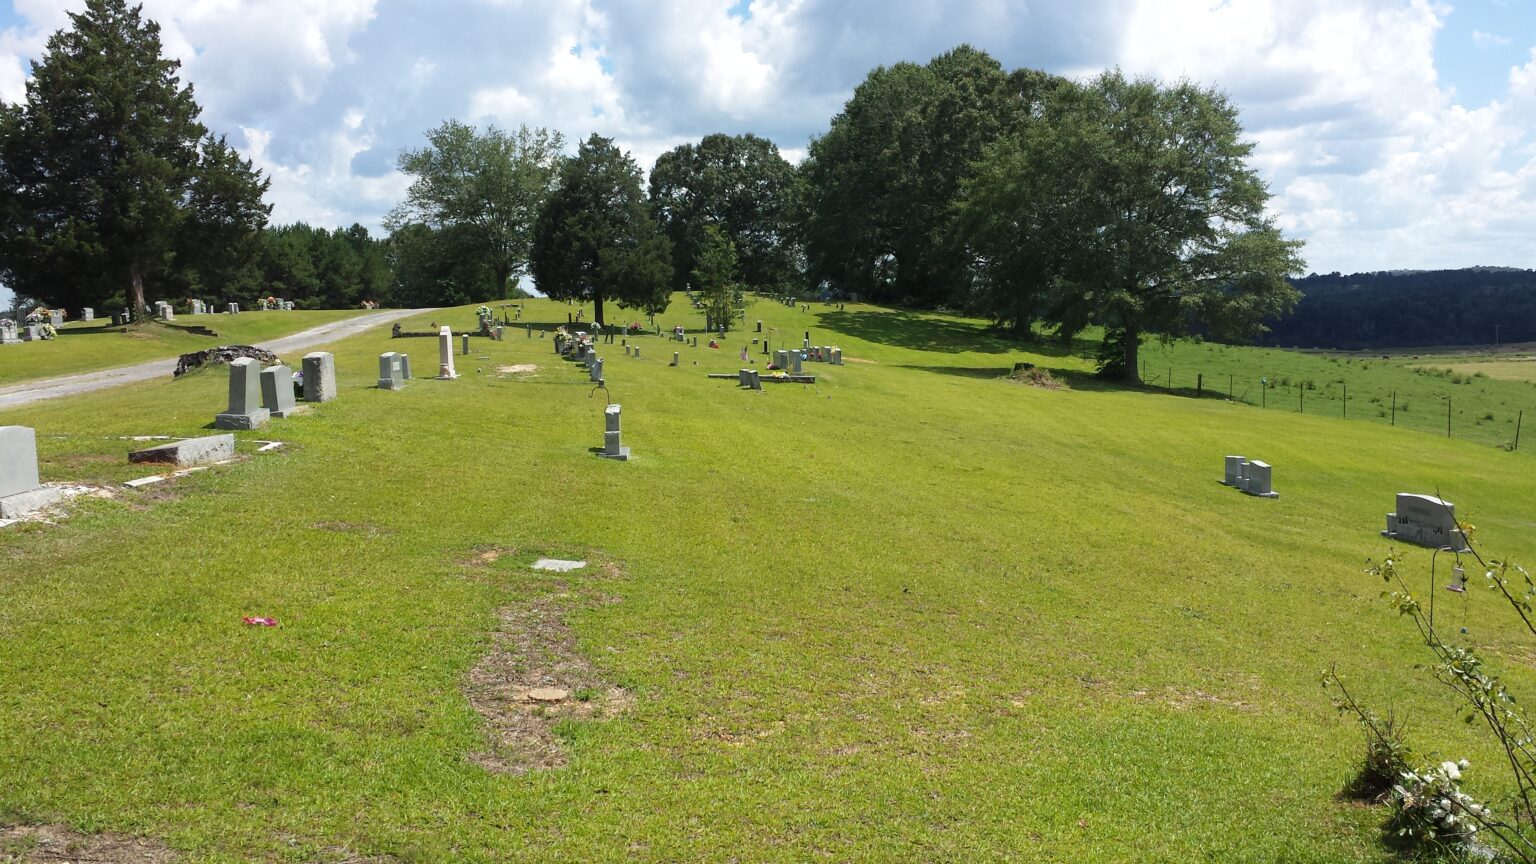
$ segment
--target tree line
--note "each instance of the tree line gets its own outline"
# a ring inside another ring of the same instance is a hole
[[[1455,270],[1312,274],[1291,282],[1303,296],[1292,314],[1269,323],[1270,330],[1259,340],[1268,345],[1344,349],[1536,342],[1536,271],[1505,268],[1476,267]]]
[[[447,305],[518,296],[527,277],[547,296],[591,302],[599,322],[612,304],[656,315],[678,289],[693,289],[720,320],[731,317],[744,290],[965,311],[1027,336],[1046,331],[1066,339],[1092,325],[1105,328],[1105,373],[1134,379],[1141,340],[1202,332],[1240,340],[1261,335],[1265,321],[1284,317],[1300,296],[1285,279],[1301,269],[1299,242],[1285,238],[1263,213],[1269,192],[1250,166],[1236,107],[1220,92],[1193,83],[1130,79],[1115,70],[1078,82],[1030,69],[1008,70],[984,52],[963,45],[925,64],[901,63],[872,70],[797,167],[760,136],[713,134],[660,155],[646,176],[630,154],[595,133],[569,150],[559,132],[523,126],[513,131],[448,121],[427,133],[425,147],[400,153],[397,167],[413,181],[377,241],[360,228],[267,227],[266,180],[228,145],[196,123],[197,105],[160,51],[157,26],[121,0],[89,0],[34,67],[24,104],[0,107],[0,181],[13,192],[0,208],[0,278],[21,294],[64,306],[120,297],[143,308],[146,281],[158,296],[280,295],[304,305],[351,305],[364,298],[398,305]]]

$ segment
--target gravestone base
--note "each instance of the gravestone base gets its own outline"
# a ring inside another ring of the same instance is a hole
[[[235,455],[235,442],[233,434],[226,434],[187,439],[129,453],[129,463],[173,464],[182,467],[219,462],[233,459]]]
[[[65,500],[69,493],[65,489],[45,486],[33,490],[5,497],[0,499],[0,519],[17,519]]]
[[[627,461],[630,459],[631,449],[629,446],[621,446],[617,448],[617,452],[610,453],[606,449],[598,454],[602,458],[610,459],[618,461]]]
[[[259,428],[267,423],[270,419],[270,413],[267,409],[263,408],[244,414],[222,413],[216,415],[214,423],[216,429],[243,430],[249,430]]]

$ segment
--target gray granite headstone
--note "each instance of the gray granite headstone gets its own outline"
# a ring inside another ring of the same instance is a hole
[[[0,498],[8,497],[37,489],[41,485],[39,477],[35,430],[29,427],[15,426],[0,426]]]
[[[4,323],[0,323],[0,345],[9,344],[15,344],[21,341],[16,324],[8,321]]]
[[[227,312],[232,315],[239,314],[240,311],[238,303],[231,302],[227,304]]]
[[[240,358],[230,362],[229,403],[226,411],[217,415],[214,422],[215,428],[224,429],[255,429],[265,424],[270,419],[270,411],[261,405],[260,382],[260,367],[256,360],[249,358]]]
[[[42,338],[41,325],[33,324],[27,324],[22,331],[22,337],[23,341],[30,342],[41,341]]]
[[[762,386],[760,374],[756,368],[749,370],[749,385],[753,391],[762,391]]]
[[[1241,485],[1243,473],[1242,466],[1246,461],[1244,457],[1239,455],[1227,455],[1224,459],[1224,484],[1230,486],[1237,487]]]
[[[1261,497],[1278,497],[1272,488],[1272,469],[1269,464],[1258,460],[1251,460],[1243,466],[1243,490],[1249,494]]]
[[[331,401],[336,398],[335,363],[333,354],[329,352],[314,352],[304,356],[302,363],[304,401],[320,403]]]
[[[94,321],[95,316],[94,309],[90,307],[86,307],[82,309],[81,320],[87,322]]]
[[[399,361],[399,355],[395,352],[385,352],[379,356],[379,375],[377,385],[378,389],[399,390],[404,386],[401,374],[401,367]]]
[[[622,445],[620,424],[621,420],[621,406],[617,404],[609,404],[605,410],[605,441],[603,451],[599,454],[605,458],[626,461],[630,458],[630,448]]]
[[[467,332],[461,335],[462,347],[462,354],[467,356],[470,352],[470,336]]]
[[[604,363],[601,359],[597,359],[589,368],[589,380],[593,383],[597,383],[603,380],[603,367]]]
[[[739,377],[739,386],[744,387],[750,387],[750,374],[751,370],[746,368],[741,368],[738,373]]]
[[[129,458],[130,463],[172,464],[182,467],[214,463],[233,459],[235,455],[235,440],[233,434],[223,434],[181,440],[131,452]]]
[[[676,367],[680,365],[680,352],[674,352],[673,358],[670,366]]]
[[[790,360],[791,374],[796,375],[800,375],[803,373],[802,360],[803,359],[801,353],[797,351],[792,351]]]
[[[64,322],[62,310],[50,310],[50,322],[55,329],[62,327]]]
[[[1435,548],[1450,548],[1456,551],[1465,551],[1468,547],[1465,536],[1455,518],[1454,504],[1431,495],[1411,493],[1399,493],[1396,497],[1397,511],[1387,514],[1387,529],[1381,533],[1385,536]]]
[[[398,353],[396,356],[396,363],[399,368],[401,381],[407,381],[412,379],[410,360],[407,353]]]
[[[261,375],[261,383],[263,407],[267,408],[271,417],[285,418],[294,413],[295,405],[293,374],[285,365],[276,365],[262,370]]]

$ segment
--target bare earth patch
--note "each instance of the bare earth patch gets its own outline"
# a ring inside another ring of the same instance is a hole
[[[516,364],[508,365],[498,366],[496,370],[499,375],[529,374],[537,371],[539,367],[535,364]]]
[[[501,609],[491,651],[471,670],[463,689],[472,706],[486,721],[491,738],[489,752],[469,754],[471,760],[492,772],[515,774],[563,767],[568,756],[552,728],[564,720],[603,720],[625,711],[635,700],[630,692],[604,681],[580,652],[565,617],[577,608],[581,598],[563,590]]]
[[[460,566],[475,567],[485,567],[493,564],[502,557],[516,554],[517,550],[509,547],[493,546],[486,546],[473,548],[469,555],[459,560]]]
[[[82,834],[59,826],[45,825],[0,826],[0,861],[4,864],[31,864],[35,862],[103,862],[111,864],[162,864],[176,860],[174,853],[158,841],[107,834]]]

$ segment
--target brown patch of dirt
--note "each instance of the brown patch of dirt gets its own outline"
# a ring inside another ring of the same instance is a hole
[[[470,760],[492,772],[514,774],[560,768],[568,759],[561,741],[552,733],[555,725],[566,720],[603,720],[625,711],[635,700],[631,693],[604,680],[577,649],[575,637],[565,620],[583,600],[558,582],[547,593],[501,609],[490,652],[470,671],[463,689],[473,708],[485,719],[490,735],[490,750],[469,755]]]
[[[1048,390],[1061,390],[1068,389],[1065,383],[1053,377],[1048,370],[1036,367],[1013,371],[1007,376],[1009,380],[1022,384]]]
[[[111,834],[82,834],[60,826],[48,825],[19,825],[15,826],[0,826],[0,862],[6,864],[32,864],[36,862],[104,862],[108,864],[163,864],[177,860],[177,856],[163,844],[157,841]]]
[[[508,365],[498,366],[496,370],[499,375],[506,375],[529,374],[537,372],[539,367],[535,364],[516,364]]]
[[[1219,706],[1245,713],[1255,713],[1260,710],[1256,705],[1242,700],[1213,694],[1202,690],[1171,687],[1167,687],[1155,692],[1142,690],[1132,691],[1130,695],[1136,699],[1155,699],[1161,703],[1180,710],[1187,710],[1201,706]]]
[[[485,567],[494,563],[502,557],[516,554],[517,550],[509,547],[491,546],[473,548],[469,555],[458,562],[461,566],[474,567]]]

